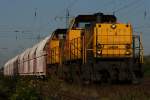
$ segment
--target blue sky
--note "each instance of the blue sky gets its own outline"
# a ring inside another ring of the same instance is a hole
[[[149,42],[150,36],[150,20],[149,22],[150,16],[150,0],[0,0],[0,54],[0,65],[2,65],[5,61],[19,53],[21,53],[25,48],[29,48],[40,40],[41,39],[37,37],[43,37],[48,35],[52,33],[51,32],[57,28],[60,28],[65,27],[65,19],[62,18],[66,16],[65,12],[67,7],[68,8],[71,16],[75,16],[79,14],[90,14],[98,12],[102,12],[107,14],[111,14],[115,11],[118,11],[114,13],[118,17],[118,21],[121,22],[127,23],[131,23],[135,29],[134,31],[143,33],[143,43],[145,51],[145,55],[150,54],[150,46]],[[36,18],[34,15],[36,10],[37,14]]]

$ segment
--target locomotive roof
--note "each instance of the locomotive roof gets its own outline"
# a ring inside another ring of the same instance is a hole
[[[101,17],[101,22],[111,22],[109,21],[114,22],[118,21],[117,20],[117,19],[115,15],[105,15],[102,13],[96,13],[92,15],[78,15],[75,19],[76,22],[83,22],[96,21],[99,15],[100,19]]]
[[[57,29],[53,32],[56,34],[66,34],[67,30],[68,29]]]

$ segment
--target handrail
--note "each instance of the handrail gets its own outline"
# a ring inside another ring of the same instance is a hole
[[[140,53],[140,62],[143,63],[144,63],[143,57],[144,58],[143,56],[144,54],[144,49],[142,43],[142,33],[140,33],[140,48],[141,52]]]
[[[70,57],[72,57],[69,59],[73,59],[72,58],[75,59],[77,58],[78,60],[79,56],[80,54],[81,56],[81,50],[79,46],[81,44],[79,42],[81,38],[79,37],[77,38],[73,38],[75,39],[70,40]]]
[[[57,54],[56,50],[59,49],[59,46],[57,46],[52,48],[51,49],[52,53],[50,54],[51,58],[50,56],[51,60],[51,64],[52,63],[56,62],[56,57],[60,55],[59,51]],[[53,54],[53,52],[54,52],[54,53]]]

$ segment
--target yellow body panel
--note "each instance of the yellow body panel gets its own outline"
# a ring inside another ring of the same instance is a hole
[[[68,48],[67,49],[69,50],[66,50],[67,60],[76,60],[81,58],[81,31],[83,30],[77,29],[73,30],[69,30],[68,35]]]
[[[69,30],[69,41],[74,40],[76,38],[82,37],[81,36],[81,30],[79,29],[80,30],[77,29],[75,30]]]
[[[59,40],[51,40],[50,43],[50,64],[53,64],[60,63],[60,53],[59,44]]]
[[[110,56],[108,57],[113,56],[111,57],[118,56],[116,57],[121,56],[132,56],[130,55],[132,52],[132,47],[131,49],[132,41],[132,32],[131,25],[123,24],[115,24],[115,28],[112,28],[112,25],[114,24],[96,24],[96,27],[94,29],[94,37],[93,46],[94,50],[93,53],[94,51],[94,56],[97,57],[97,53],[98,51],[101,55],[102,56]],[[101,45],[101,47],[99,48],[97,48],[97,45]],[[126,47],[129,46],[129,48]]]

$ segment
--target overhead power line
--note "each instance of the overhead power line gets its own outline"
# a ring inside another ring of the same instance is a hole
[[[121,11],[121,10],[129,8],[132,4],[132,6],[136,4],[137,4],[137,2],[143,1],[141,0],[135,0],[131,2],[113,11],[113,13],[115,13]]]
[[[71,8],[80,0],[73,0],[72,2],[68,4],[68,6],[63,9],[59,14],[61,13],[65,13],[65,16],[56,15],[54,19],[57,20],[58,19],[62,19],[60,20],[65,19],[66,19],[66,29],[69,25],[69,21],[71,17],[72,19],[72,16],[70,16],[70,12]]]

